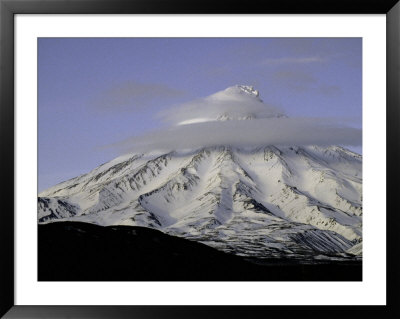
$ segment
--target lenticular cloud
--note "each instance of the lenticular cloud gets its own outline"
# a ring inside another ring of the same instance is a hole
[[[250,86],[234,86],[204,98],[189,102],[167,110],[159,114],[162,119],[173,125],[178,125],[195,123],[200,122],[224,120],[235,120],[280,117],[284,116],[284,112],[273,106],[267,104],[262,101],[259,96],[259,92]]]
[[[260,99],[259,94],[253,87],[245,86],[234,86],[205,98],[186,103],[159,114],[162,119],[171,124],[168,128],[152,132],[142,136],[133,137],[114,145],[126,152],[136,151],[194,149],[220,145],[238,147],[255,147],[269,145],[338,145],[357,146],[361,144],[362,133],[360,129],[346,126],[329,119],[313,118],[288,118],[283,111],[265,103]]]

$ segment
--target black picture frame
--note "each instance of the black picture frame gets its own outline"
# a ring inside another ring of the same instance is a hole
[[[50,0],[45,1],[33,0],[0,0],[1,45],[0,106],[0,174],[3,187],[1,192],[0,229],[0,316],[7,318],[204,318],[242,318],[259,315],[267,317],[274,316],[304,318],[322,316],[326,318],[400,318],[400,313],[398,288],[400,285],[398,251],[399,233],[396,229],[400,223],[395,200],[397,189],[399,154],[398,140],[399,134],[400,78],[399,74],[400,40],[400,3],[396,0],[283,0],[236,2],[221,1],[147,0]],[[386,107],[387,117],[387,168],[386,172],[387,180],[387,306],[198,306],[18,306],[14,304],[14,168],[14,14],[61,14],[113,14],[126,13],[145,14],[230,14],[234,13],[247,14],[385,14],[387,23],[387,103]]]

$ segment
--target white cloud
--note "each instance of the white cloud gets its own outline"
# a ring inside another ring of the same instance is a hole
[[[263,102],[258,96],[258,92],[254,90],[252,93],[246,92],[239,88],[239,86],[234,86],[204,98],[182,104],[159,113],[158,116],[165,121],[174,125],[210,121],[223,118],[237,119],[250,118],[266,118],[283,116],[284,112],[278,108]]]
[[[167,128],[154,131],[145,135],[133,137],[121,142],[116,143],[112,146],[124,152],[142,152],[160,150],[194,149],[213,146],[254,147],[270,145],[338,145],[357,146],[361,145],[362,134],[361,129],[345,126],[341,123],[329,119],[307,118],[288,118],[277,108],[263,103],[258,94],[252,87],[234,86],[207,97],[181,105],[163,112],[160,116],[173,125]]]
[[[134,137],[113,145],[124,152],[162,150],[191,149],[221,145],[237,147],[253,147],[267,145],[339,145],[357,146],[361,144],[361,130],[356,128],[346,127],[334,122],[321,119],[293,118],[271,118],[267,119],[220,121],[198,123],[187,125],[174,126],[167,129],[155,131],[146,135]]]

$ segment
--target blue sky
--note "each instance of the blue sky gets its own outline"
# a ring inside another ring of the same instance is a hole
[[[42,38],[38,41],[38,187],[41,191],[62,181],[86,172],[119,155],[117,150],[106,146],[165,126],[157,114],[181,103],[204,97],[236,84],[252,85],[259,91],[264,102],[282,109],[291,117],[333,118],[353,127],[361,128],[362,106],[362,38]],[[361,154],[361,146],[351,148]]]

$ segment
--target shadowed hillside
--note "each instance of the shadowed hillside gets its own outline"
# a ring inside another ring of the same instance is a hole
[[[39,233],[38,238],[38,281],[282,281],[311,281],[315,280],[334,281],[361,280],[362,273],[361,262],[354,261],[328,262],[310,265],[279,259],[270,260],[259,265],[259,260],[247,261],[241,257],[225,253],[200,243],[168,235],[150,228],[129,226],[113,226],[103,227],[87,223],[69,222],[57,222],[38,226]]]

